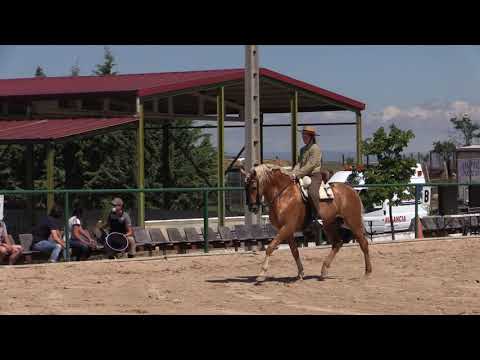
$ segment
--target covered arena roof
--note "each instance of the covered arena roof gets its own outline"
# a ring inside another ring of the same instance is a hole
[[[98,118],[54,119],[30,120],[14,120],[0,121],[0,143],[25,143],[30,142],[35,143],[61,140],[65,140],[73,136],[92,134],[98,133],[107,129],[110,131],[117,127],[136,122],[138,120],[134,117],[123,117],[121,118]]]
[[[240,105],[244,105],[244,81],[245,69],[236,69],[138,74],[113,75],[109,76],[44,77],[17,79],[0,79],[0,98],[29,98],[74,95],[131,93],[144,98],[158,96],[165,96],[183,94],[194,91],[213,91],[220,85],[226,86],[226,99]],[[365,109],[365,104],[361,102],[305,82],[287,76],[265,68],[260,68],[260,91],[262,112],[269,113],[289,112],[289,97],[292,90],[299,90],[299,111],[328,111],[345,110],[360,111]]]

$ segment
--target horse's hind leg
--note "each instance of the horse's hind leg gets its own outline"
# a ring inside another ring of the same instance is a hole
[[[343,241],[339,235],[336,228],[336,224],[329,224],[324,226],[325,232],[332,244],[332,248],[329,254],[322,265],[321,276],[324,279],[327,275],[327,271],[331,264],[335,256],[343,245]]]
[[[258,282],[265,280],[266,273],[268,270],[269,263],[269,259],[271,255],[278,245],[291,236],[293,237],[294,230],[293,232],[285,226],[280,229],[275,238],[271,241],[266,250],[266,253],[264,261],[262,265],[260,274],[256,277]]]
[[[365,274],[367,275],[371,273],[372,271],[372,266],[370,261],[368,245],[368,242],[364,235],[363,228],[360,229],[353,233],[356,238],[364,255],[365,265]]]
[[[296,243],[295,240],[294,235],[287,239],[293,256],[296,262],[298,271],[298,279],[303,280],[304,275],[304,271],[299,254],[298,248]]]

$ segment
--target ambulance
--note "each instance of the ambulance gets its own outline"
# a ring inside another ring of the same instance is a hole
[[[375,206],[373,211],[363,214],[363,220],[365,229],[368,234],[378,234],[387,232],[391,232],[388,201],[387,199],[381,204]],[[400,231],[414,231],[415,205],[415,198],[413,195],[411,199],[403,200],[399,204],[392,207],[392,215],[395,232]],[[431,188],[426,186],[421,186],[421,197],[418,206],[418,214],[419,218],[429,215],[430,208]],[[328,183],[341,182],[345,183],[351,181],[353,176],[352,171],[339,171],[334,174]],[[410,184],[425,184],[425,178],[420,164],[416,163],[415,171],[410,180]],[[358,174],[358,184],[353,187],[359,192],[368,191],[368,187],[361,186],[365,184],[363,175],[360,171]],[[408,193],[407,189],[405,192]]]

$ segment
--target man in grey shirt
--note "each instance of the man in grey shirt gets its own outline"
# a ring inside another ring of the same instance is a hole
[[[133,236],[133,231],[131,223],[131,219],[128,213],[124,211],[124,204],[122,198],[114,198],[112,201],[112,212],[109,214],[106,225],[110,232],[116,232],[124,234],[127,237],[129,245],[128,252],[128,257],[131,258],[135,257],[136,247],[135,240]],[[112,251],[106,247],[107,254],[110,258],[115,257]]]

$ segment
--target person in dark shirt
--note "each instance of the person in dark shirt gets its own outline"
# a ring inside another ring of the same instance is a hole
[[[134,240],[131,219],[128,213],[124,211],[124,204],[122,199],[117,197],[112,200],[112,210],[108,217],[105,227],[109,229],[109,232],[116,232],[124,234],[127,237],[129,245],[128,250],[128,257],[131,258],[135,257],[136,249],[135,238]],[[114,258],[114,253],[106,245],[105,250],[109,258]]]
[[[54,205],[50,211],[49,215],[41,219],[39,223],[33,232],[34,237],[33,242],[32,249],[50,255],[49,262],[57,262],[61,252],[65,248],[65,244],[60,235],[60,231],[59,220],[62,216],[62,212],[58,205]]]

